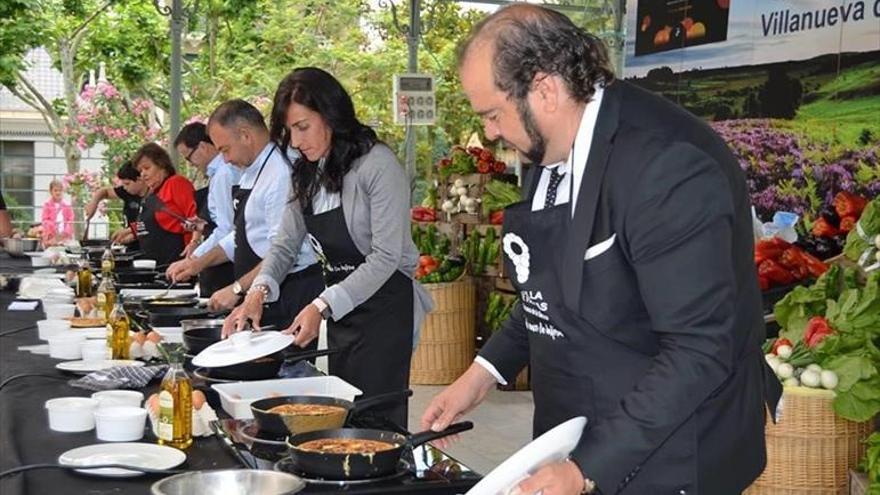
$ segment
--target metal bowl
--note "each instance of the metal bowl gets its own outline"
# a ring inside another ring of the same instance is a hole
[[[154,495],[185,495],[205,493],[222,493],[226,495],[275,495],[299,493],[307,484],[299,477],[286,473],[263,470],[218,470],[216,471],[194,471],[180,474],[163,479],[153,484],[150,491]]]
[[[31,238],[7,238],[4,242],[4,248],[11,256],[18,257],[24,257],[26,252],[38,251],[39,247],[39,239]]]

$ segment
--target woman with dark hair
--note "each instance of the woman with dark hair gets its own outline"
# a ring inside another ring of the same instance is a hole
[[[288,330],[296,335],[295,343],[303,347],[317,337],[321,319],[327,320],[329,348],[341,350],[329,358],[329,371],[360,388],[367,397],[407,387],[415,333],[431,303],[430,297],[413,278],[419,255],[410,237],[409,216],[410,197],[407,176],[391,150],[379,141],[374,131],[357,120],[350,96],[333,76],[317,68],[299,68],[284,78],[276,91],[271,119],[271,136],[280,148],[290,147],[299,154],[294,163],[291,206],[285,212],[280,231],[242,306],[235,310],[224,326],[226,333],[240,329],[248,319],[258,325],[264,303],[278,298],[278,283],[296,258],[303,238],[308,238],[322,262],[326,289],[299,313]],[[375,411],[406,427],[407,411],[405,403]]]
[[[87,221],[91,219],[97,211],[100,202],[107,199],[120,199],[123,204],[123,215],[125,219],[125,225],[113,233],[110,237],[113,242],[126,245],[129,251],[141,250],[136,237],[137,223],[143,197],[147,195],[148,189],[140,177],[140,173],[131,161],[125,161],[116,174],[119,185],[103,187],[94,192],[90,200],[85,207],[85,216]]]
[[[168,153],[157,143],[147,143],[138,150],[132,160],[149,192],[142,204],[137,227],[137,237],[146,258],[155,259],[158,266],[167,265],[179,259],[184,248],[190,241],[192,233],[185,228],[184,219],[194,217],[196,212],[193,184],[183,176],[177,175]]]

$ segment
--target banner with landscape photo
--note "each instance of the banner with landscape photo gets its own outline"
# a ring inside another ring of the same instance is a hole
[[[842,189],[871,198],[880,194],[880,5],[880,0],[628,0],[629,11],[625,78],[669,98],[709,121],[731,145],[746,170],[754,204],[765,221],[778,210],[794,211],[804,217],[807,229],[823,210],[829,209],[832,197]]]

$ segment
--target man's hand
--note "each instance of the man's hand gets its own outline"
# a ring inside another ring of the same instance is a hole
[[[225,338],[232,334],[241,330],[245,327],[247,320],[251,321],[252,327],[256,330],[260,330],[260,321],[263,310],[263,294],[259,291],[254,291],[247,294],[243,303],[234,309],[232,312],[224,321],[222,332],[222,337]]]
[[[232,284],[215,292],[211,297],[208,303],[208,309],[212,311],[220,311],[233,309],[239,301],[239,296],[235,295],[233,291]]]
[[[465,373],[454,382],[434,397],[422,416],[420,425],[422,430],[440,431],[457,421],[465,414],[477,406],[496,383],[495,378],[481,365],[473,363]],[[450,443],[450,436],[432,442],[443,448]]]
[[[118,244],[128,244],[134,241],[135,237],[130,228],[123,228],[116,231],[111,237],[111,242]]]
[[[188,258],[172,263],[166,270],[166,278],[176,283],[176,282],[185,281],[195,276],[201,271],[196,261]]]
[[[315,304],[309,303],[302,309],[288,329],[282,331],[283,333],[295,335],[294,344],[304,348],[313,340],[318,337],[322,317]]]
[[[513,490],[511,495],[529,495],[537,493],[544,495],[577,495],[583,492],[585,485],[585,479],[577,465],[569,461],[562,461],[545,466],[523,481]]]

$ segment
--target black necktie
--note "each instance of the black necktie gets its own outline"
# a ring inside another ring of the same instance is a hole
[[[559,166],[556,166],[551,169],[551,175],[549,181],[545,199],[544,208],[549,208],[555,205],[558,187],[564,175],[558,172]]]

